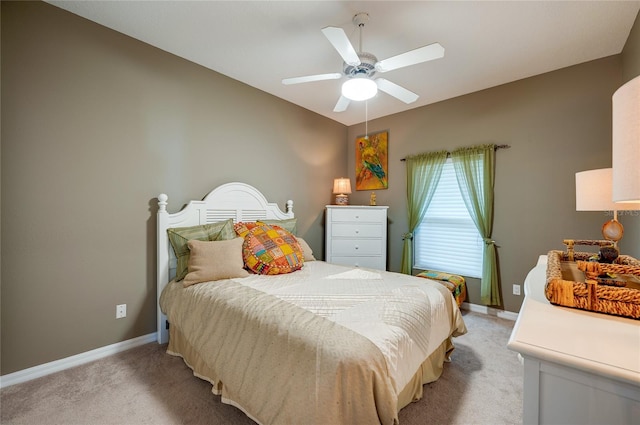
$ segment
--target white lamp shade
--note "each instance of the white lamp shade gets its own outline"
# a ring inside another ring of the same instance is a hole
[[[334,194],[350,194],[351,190],[350,179],[346,178],[338,178],[334,180],[333,193]]]
[[[615,203],[612,199],[612,176],[613,172],[612,168],[605,168],[586,171],[576,173],[576,211],[610,211],[633,210],[640,209],[640,204],[632,203]]]
[[[377,84],[372,80],[365,77],[355,77],[346,81],[342,86],[342,96],[354,101],[360,101],[369,99],[373,97],[377,94]]]
[[[640,203],[640,75],[625,84],[616,91],[613,96],[612,113],[612,155],[613,177],[613,189],[612,198],[614,202],[635,202]]]

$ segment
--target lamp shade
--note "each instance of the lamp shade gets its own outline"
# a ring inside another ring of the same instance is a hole
[[[630,203],[615,203],[612,199],[612,178],[613,172],[612,168],[605,168],[586,171],[576,173],[576,211],[610,211],[635,210],[640,209],[640,204]]]
[[[351,190],[350,179],[346,178],[338,178],[334,180],[333,193],[334,194],[351,194]]]
[[[373,97],[377,94],[377,84],[372,80],[365,77],[355,77],[346,81],[342,86],[342,96],[355,101],[360,101],[369,99]]]
[[[613,202],[635,202],[640,203],[640,75],[620,87],[613,95],[612,110],[612,155],[613,177]]]

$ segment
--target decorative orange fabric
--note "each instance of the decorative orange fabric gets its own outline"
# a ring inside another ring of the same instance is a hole
[[[467,292],[466,289],[466,282],[464,277],[444,272],[430,270],[426,270],[416,275],[419,277],[431,279],[437,281],[449,289],[453,295],[459,307],[466,299]]]

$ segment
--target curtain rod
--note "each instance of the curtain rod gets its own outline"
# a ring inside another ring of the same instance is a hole
[[[495,145],[495,150],[502,149],[507,149],[511,147],[510,145],[506,144]],[[451,155],[451,153],[449,152],[447,152],[447,157],[450,157]],[[399,161],[406,161],[406,158],[403,158]]]

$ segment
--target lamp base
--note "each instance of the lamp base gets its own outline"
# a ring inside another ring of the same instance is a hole
[[[602,234],[605,239],[613,242],[615,246],[619,240],[623,238],[624,229],[621,223],[615,219],[612,219],[604,224],[602,227]]]
[[[342,194],[337,194],[335,200],[336,205],[348,205],[348,195]]]

